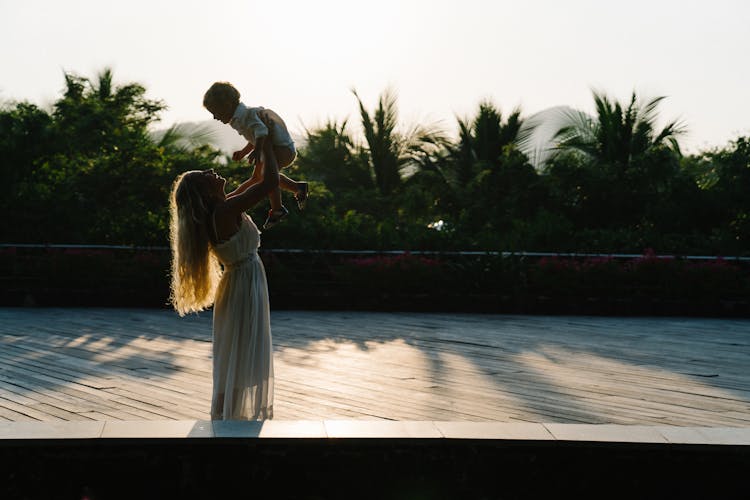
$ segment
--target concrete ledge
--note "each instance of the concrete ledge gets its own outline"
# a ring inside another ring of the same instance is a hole
[[[250,438],[271,439],[275,438],[294,439],[312,438],[361,439],[450,439],[623,443],[723,445],[750,446],[750,428],[681,427],[671,426],[559,424],[555,423],[540,424],[532,423],[412,421],[356,420],[265,421],[261,422],[188,420],[182,421],[145,421],[93,421],[89,422],[71,421],[43,422],[0,422],[0,441],[114,438],[147,438],[163,439],[182,438]]]
[[[750,465],[750,428],[708,428],[473,422],[342,421],[338,420],[244,422],[191,420],[187,421],[27,422],[0,422],[0,498],[125,498],[246,498],[267,492],[274,499],[378,499],[401,498],[441,499],[573,497],[690,498],[732,498],[745,496]]]

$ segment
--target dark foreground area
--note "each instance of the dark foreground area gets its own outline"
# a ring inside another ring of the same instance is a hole
[[[252,498],[266,497],[279,499],[358,498],[433,499],[570,497],[693,498],[737,497],[747,488],[746,473],[750,464],[750,446],[521,441],[454,439],[296,439],[189,438],[183,439],[13,440],[0,441],[0,497],[39,499]]]

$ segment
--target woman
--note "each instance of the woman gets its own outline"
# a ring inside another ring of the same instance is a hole
[[[170,198],[172,263],[171,302],[180,315],[201,311],[213,304],[213,388],[211,410],[211,420],[233,419],[250,420],[272,419],[273,413],[273,366],[269,303],[265,272],[257,253],[260,242],[259,232],[252,220],[245,212],[267,197],[279,184],[278,164],[269,140],[264,147],[262,177],[248,180],[228,195],[224,191],[226,180],[211,170],[183,172],[175,181]]]

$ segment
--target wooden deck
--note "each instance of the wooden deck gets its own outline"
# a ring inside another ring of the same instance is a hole
[[[668,425],[724,427],[750,427],[750,320],[570,317],[393,313],[277,311],[272,313],[275,365],[275,418],[279,420],[366,419]],[[0,420],[163,420],[208,419],[211,384],[211,314],[182,318],[167,310],[123,309],[8,309],[0,309]]]

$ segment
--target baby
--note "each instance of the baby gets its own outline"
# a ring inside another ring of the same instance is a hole
[[[215,118],[223,123],[228,124],[247,140],[248,144],[242,150],[233,152],[232,160],[239,161],[249,154],[249,162],[257,164],[250,182],[260,181],[263,162],[261,155],[265,141],[271,139],[279,169],[287,167],[293,162],[296,156],[296,151],[294,143],[283,120],[272,110],[261,107],[248,107],[240,101],[240,92],[228,82],[215,82],[204,95],[203,105]],[[282,220],[290,213],[282,204],[280,188],[277,188],[269,194],[271,208],[263,228],[268,229]],[[300,211],[304,208],[308,194],[308,183],[295,181],[279,173],[279,187],[294,194]]]

